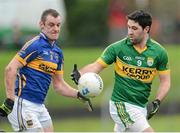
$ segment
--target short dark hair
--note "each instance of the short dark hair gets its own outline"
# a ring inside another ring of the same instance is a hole
[[[53,9],[46,9],[48,10],[44,10],[41,16],[41,21],[44,22],[45,22],[48,15],[51,15],[56,18],[57,17],[61,15],[55,10]]]
[[[138,23],[139,23],[140,27],[141,25],[143,29],[147,26],[151,27],[152,23],[152,15],[151,17],[150,13],[148,13],[142,10],[137,10],[131,13],[132,14],[127,15],[127,19],[133,20]]]

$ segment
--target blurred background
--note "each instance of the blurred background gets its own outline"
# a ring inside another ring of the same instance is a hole
[[[149,121],[150,123],[155,130],[155,131],[170,132],[175,132],[180,131],[179,122],[180,124],[180,92],[179,85],[180,63],[178,59],[180,56],[180,0],[99,0],[18,0],[0,0],[0,79],[0,104],[4,101],[5,97],[4,74],[4,68],[26,41],[39,34],[39,29],[38,25],[42,11],[48,8],[53,8],[60,12],[62,19],[62,24],[60,37],[58,41],[64,52],[65,62],[65,71],[64,78],[68,83],[77,88],[70,79],[70,74],[73,68],[73,64],[77,63],[79,68],[80,68],[87,64],[92,62],[98,58],[102,52],[104,48],[110,44],[123,38],[127,35],[126,19],[126,15],[137,9],[142,9],[151,13],[153,17],[153,22],[151,30],[151,37],[163,45],[167,49],[170,60],[172,83],[171,89],[168,95],[161,105],[159,113]],[[85,108],[84,104],[75,99],[62,97],[56,94],[51,86],[45,103],[53,119],[55,131],[74,132],[86,131],[93,132],[97,131],[106,132],[112,132],[114,124],[108,112],[108,101],[110,98],[114,81],[113,65],[107,68],[100,74],[104,82],[104,89],[100,96],[93,99],[92,100],[95,110],[94,112],[88,112]],[[0,118],[0,129],[3,129],[7,131],[12,131],[11,127],[6,118]],[[150,101],[154,99],[158,88],[158,78],[156,78],[152,87],[152,93],[149,99]]]

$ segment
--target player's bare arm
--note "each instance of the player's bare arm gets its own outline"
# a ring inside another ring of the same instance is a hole
[[[6,98],[4,102],[0,107],[0,116],[5,117],[7,117],[12,111],[14,105],[15,95],[15,82],[16,78],[17,70],[23,66],[24,65],[20,63],[17,59],[13,58],[6,68],[5,71],[5,78],[6,94]]]
[[[68,84],[64,81],[63,77],[64,76],[60,74],[56,74],[52,76],[52,78],[53,86],[56,92],[61,95],[71,97],[77,98],[82,101],[85,102],[86,106],[87,107],[89,111],[93,111],[93,109],[90,99],[85,97],[79,93],[79,91],[73,88]]]
[[[52,76],[52,80],[53,86],[55,90],[58,94],[60,94],[64,96],[73,97],[77,97],[78,90],[77,92],[77,90],[73,88],[64,81],[63,77],[64,76],[60,74],[56,74]]]
[[[171,81],[170,80],[170,74],[169,73],[167,74],[160,74],[159,76],[160,82],[159,89],[157,93],[156,99],[159,99],[161,101],[165,98],[170,88]]]
[[[169,73],[167,74],[160,74],[159,76],[160,82],[159,89],[157,93],[156,97],[154,101],[148,104],[147,109],[147,115],[148,113],[147,118],[148,119],[149,119],[155,115],[158,111],[160,107],[161,102],[166,96],[170,88],[170,81],[171,83],[170,79],[170,75]]]
[[[87,72],[89,72],[100,73],[105,67],[103,65],[96,61],[96,62],[93,63],[86,66],[81,69],[80,70],[81,75]]]
[[[78,81],[82,74],[83,75],[85,73],[89,72],[93,72],[98,74],[99,73],[105,68],[103,65],[96,61],[92,63],[87,65],[79,70],[78,69],[77,64],[74,64],[73,72],[71,73],[71,77],[72,79],[75,83],[76,84],[78,85]]]
[[[14,90],[15,86],[15,82],[17,73],[17,70],[23,66],[23,64],[19,62],[16,58],[13,58],[9,64],[7,66],[5,70],[5,80],[6,92],[7,98],[14,100],[15,96]]]

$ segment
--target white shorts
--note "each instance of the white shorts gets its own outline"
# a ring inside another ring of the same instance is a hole
[[[52,126],[52,121],[48,111],[47,110],[44,104],[39,104],[33,103],[27,100],[17,97],[15,99],[15,103],[13,109],[13,111],[8,115],[8,119],[11,124],[14,131],[35,131],[33,132],[39,131],[43,131],[43,128],[47,128],[51,126]]]
[[[117,132],[141,132],[145,130],[145,129],[150,127],[150,126],[146,118],[147,112],[146,108],[144,108],[134,105],[124,102],[116,102],[110,101],[109,104],[111,106],[109,106],[111,118],[114,120],[115,124],[114,131]]]

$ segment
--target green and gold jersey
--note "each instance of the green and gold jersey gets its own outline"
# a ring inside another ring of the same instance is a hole
[[[147,42],[146,47],[145,49],[141,51],[134,47],[134,45],[130,42],[129,38],[124,39],[112,44],[105,49],[101,56],[97,61],[106,67],[107,66],[113,63],[115,64],[115,82],[113,91],[111,99],[112,101],[119,102],[121,101],[126,102],[144,107],[146,104],[148,100],[148,98],[150,94],[152,81],[157,73],[158,72],[161,74],[165,74],[169,73],[168,61],[168,57],[167,53],[163,47],[159,44],[153,40],[149,38]]]

